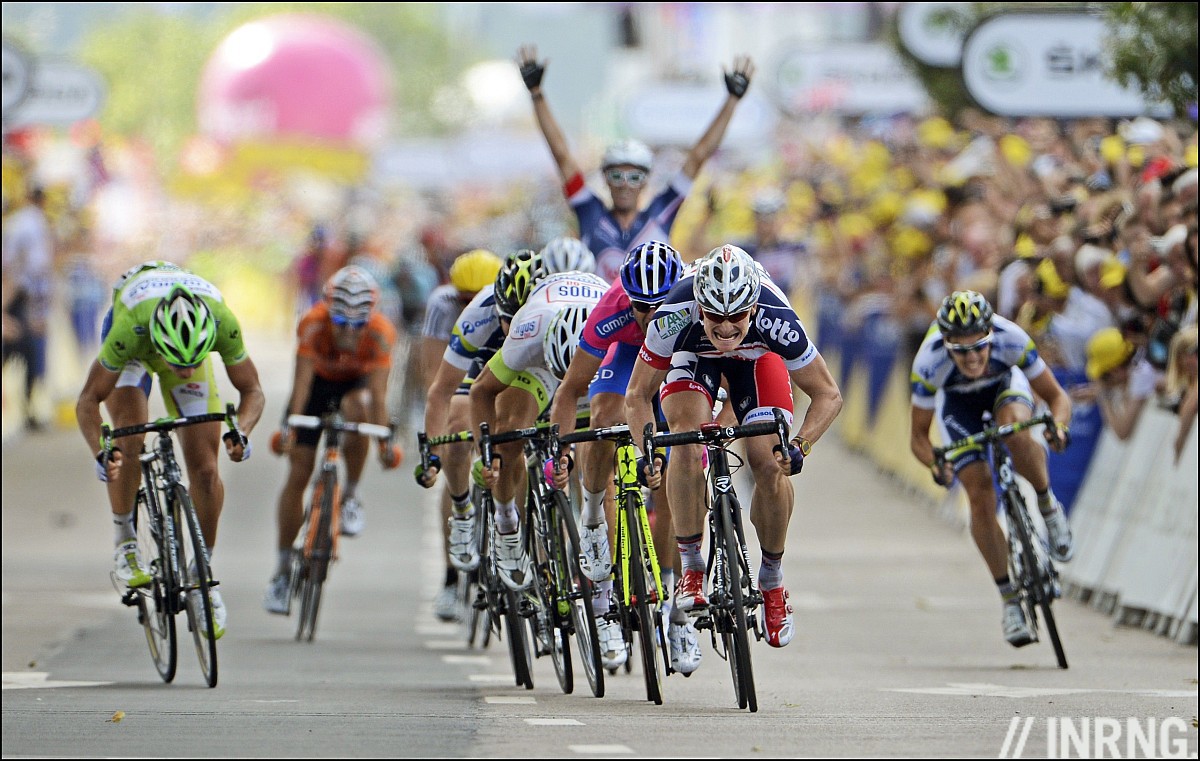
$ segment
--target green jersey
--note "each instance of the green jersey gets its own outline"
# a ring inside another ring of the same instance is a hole
[[[219,290],[205,279],[167,262],[149,262],[126,272],[115,286],[111,327],[100,349],[98,361],[111,372],[120,372],[129,361],[139,361],[160,376],[170,369],[152,345],[149,328],[154,311],[159,301],[168,295],[174,285],[181,284],[207,303],[218,324],[218,334],[213,351],[221,355],[225,365],[237,364],[247,358],[247,354],[238,320],[225,303]]]

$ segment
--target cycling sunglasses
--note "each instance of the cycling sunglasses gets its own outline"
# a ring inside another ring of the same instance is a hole
[[[975,343],[965,345],[946,342],[945,345],[948,350],[957,355],[963,356],[977,352],[983,352],[992,342],[992,335],[989,334]]]
[[[362,328],[369,321],[366,319],[356,320],[352,320],[342,315],[332,314],[330,315],[332,323],[337,326],[348,326],[352,328]]]
[[[640,187],[646,181],[647,173],[641,170],[635,169],[628,170],[614,169],[610,169],[605,172],[606,179],[609,183],[615,186],[619,186],[626,185],[632,187]]]
[[[726,322],[735,323],[741,322],[748,317],[750,313],[750,309],[727,315],[716,314],[703,309],[701,309],[701,313],[704,319],[715,324],[721,324]]]
[[[631,308],[636,311],[642,313],[648,313],[656,308],[658,304],[634,300],[630,299]]]

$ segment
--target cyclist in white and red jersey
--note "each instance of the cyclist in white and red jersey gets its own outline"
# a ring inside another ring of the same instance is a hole
[[[547,62],[537,60],[535,46],[524,46],[519,50],[517,60],[521,75],[533,101],[535,115],[561,175],[568,203],[577,216],[580,238],[596,256],[596,274],[613,283],[628,251],[637,245],[652,240],[668,241],[675,218],[703,165],[717,150],[737,105],[747,90],[754,72],[750,57],[735,58],[733,71],[723,74],[728,96],[702,136],[688,152],[681,170],[644,209],[640,208],[641,196],[653,165],[653,154],[647,146],[637,140],[622,140],[610,146],[605,152],[601,167],[613,202],[610,208],[587,186],[583,172],[572,156],[565,136],[546,103],[541,84]]]
[[[841,410],[842,394],[787,298],[743,249],[727,244],[713,250],[697,263],[696,273],[675,285],[651,322],[631,378],[625,405],[630,430],[641,431],[654,420],[652,401],[661,388],[661,406],[672,432],[695,430],[712,421],[712,408],[723,378],[728,388],[729,404],[741,424],[773,418],[773,408],[782,409],[790,425],[793,407],[792,382],[812,400],[787,453],[779,452],[769,437],[745,438],[747,458],[756,480],[750,514],[763,553],[757,578],[764,597],[764,624],[769,645],[783,648],[793,637],[793,621],[781,563],[795,495],[788,476],[798,474],[813,444],[823,435]],[[701,549],[705,520],[705,483],[701,445],[672,447],[669,483],[672,516],[683,574],[675,590],[675,607],[688,612],[708,606],[703,589],[705,562]],[[641,456],[638,467],[653,490],[662,484],[661,472]]]

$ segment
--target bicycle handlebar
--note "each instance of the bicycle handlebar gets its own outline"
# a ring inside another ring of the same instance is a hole
[[[287,417],[287,425],[291,427],[313,429],[336,430],[342,432],[355,433],[378,439],[388,439],[394,436],[394,427],[362,422],[339,421],[326,419],[315,416],[293,414]]]
[[[781,446],[787,448],[787,424],[782,412],[776,407],[774,414],[775,419],[769,423],[765,421],[735,426],[722,426],[716,423],[703,424],[698,430],[654,435],[648,430],[644,433],[647,439],[647,450],[659,447],[694,444],[715,445],[723,445],[736,439],[754,436],[775,434],[779,436]]]
[[[102,451],[106,454],[110,454],[115,439],[148,433],[163,433],[182,427],[212,422],[227,422],[231,431],[237,431],[236,408],[229,402],[224,413],[212,413],[174,418],[162,418],[142,424],[113,429],[106,423],[102,423],[101,428]]]
[[[989,426],[980,432],[952,442],[942,447],[933,447],[935,461],[944,462],[948,454],[964,449],[975,447],[990,442],[1002,439],[1038,425],[1054,425],[1055,420],[1052,414],[1048,412],[1027,420],[999,426]]]

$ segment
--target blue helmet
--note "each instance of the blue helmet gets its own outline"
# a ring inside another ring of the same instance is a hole
[[[657,304],[662,302],[673,285],[680,279],[684,267],[681,257],[677,251],[668,244],[660,241],[649,241],[631,249],[620,269],[620,278],[623,287],[630,300],[653,304]]]

